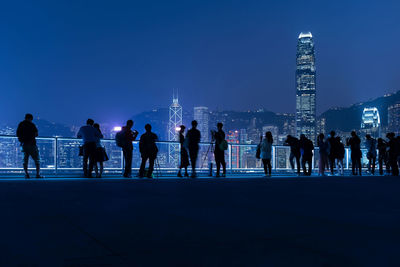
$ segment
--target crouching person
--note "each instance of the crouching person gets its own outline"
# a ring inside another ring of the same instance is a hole
[[[156,145],[157,138],[158,140],[157,135],[152,132],[151,131],[152,128],[150,124],[146,124],[145,127],[146,132],[142,135],[141,135],[139,143],[139,148],[141,155],[142,160],[139,172],[139,178],[143,178],[145,175],[145,168],[147,160],[149,160],[149,168],[146,176],[149,178],[152,178],[152,174],[154,169],[154,163],[157,156],[158,150],[158,149]]]

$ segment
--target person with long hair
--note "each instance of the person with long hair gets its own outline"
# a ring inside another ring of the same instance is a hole
[[[264,168],[265,175],[266,177],[270,177],[271,175],[272,167],[271,163],[272,155],[272,151],[273,137],[271,132],[269,131],[265,133],[265,137],[262,141],[261,144],[261,154],[260,156],[262,160]],[[261,138],[262,139],[262,135]]]
[[[188,173],[187,169],[189,165],[189,156],[187,150],[187,142],[186,142],[184,134],[185,130],[186,127],[183,125],[181,125],[179,131],[180,152],[180,154],[181,161],[180,162],[179,171],[177,175],[179,177],[183,177],[181,171],[182,168],[186,169],[185,170],[184,176],[187,177],[189,176]]]

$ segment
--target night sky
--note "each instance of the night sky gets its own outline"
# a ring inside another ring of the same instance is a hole
[[[27,111],[46,120],[80,125],[88,116],[103,122],[119,122],[139,112],[170,105],[173,88],[178,88],[181,104],[190,110],[195,105],[204,105],[214,109],[244,110],[262,107],[275,112],[295,112],[295,56],[298,33],[310,30],[314,36],[316,50],[318,114],[333,106],[345,106],[400,89],[400,1],[255,1],[191,0],[175,1],[83,1],[38,1],[2,1],[0,8],[0,123],[20,120]]]

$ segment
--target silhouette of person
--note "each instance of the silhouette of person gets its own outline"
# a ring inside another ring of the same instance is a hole
[[[341,141],[341,137],[337,136],[336,138],[337,150],[337,167],[339,174],[343,176],[344,174],[344,165],[345,149],[344,145]]]
[[[262,139],[260,150],[261,152],[260,157],[262,160],[264,168],[264,172],[266,177],[270,177],[271,175],[272,165],[271,167],[272,151],[273,137],[271,132],[269,131],[265,133],[265,137],[263,140],[261,135],[261,139]]]
[[[337,158],[338,160],[338,153],[339,145],[338,140],[337,140],[335,131],[331,131],[330,133],[330,137],[328,138],[329,146],[329,157],[328,155],[330,170],[332,175],[334,175],[335,167],[336,163],[335,162]]]
[[[101,139],[103,135],[100,129],[100,125],[98,123],[94,123],[93,127],[100,133],[100,136],[96,136],[96,144],[95,161],[94,165],[95,173],[97,178],[101,178],[103,173],[104,166],[103,163],[106,159],[106,156],[105,151],[102,145],[101,144]]]
[[[299,139],[290,135],[288,135],[286,140],[284,144],[290,146],[290,154],[289,159],[292,170],[294,170],[294,159],[296,160],[297,172],[298,175],[300,175],[300,160],[301,156],[299,143]]]
[[[392,173],[393,176],[398,176],[399,174],[399,170],[397,160],[398,155],[399,157],[399,145],[393,132],[391,132],[386,135],[386,136],[389,140],[388,144],[387,142],[388,150],[388,160]]]
[[[28,162],[30,156],[34,160],[36,169],[36,178],[44,178],[40,174],[40,160],[39,151],[36,142],[36,137],[38,136],[38,132],[37,128],[33,122],[33,114],[25,114],[25,120],[19,123],[16,133],[24,154],[23,162],[23,166],[25,174],[25,178],[29,180],[30,176],[28,170]]]
[[[370,134],[367,134],[366,137],[367,159],[368,157],[369,162],[368,163],[368,172],[372,174],[373,176],[375,173],[375,168],[377,153],[376,140],[373,138],[372,138]]]
[[[383,169],[383,165],[386,165],[387,172],[389,172],[390,168],[387,159],[387,144],[385,140],[381,138],[378,138],[377,144],[378,154],[379,173],[381,175],[385,174],[384,173]]]
[[[348,139],[347,144],[349,147],[350,145],[351,153],[352,169],[352,173],[353,175],[357,175],[357,169],[359,175],[362,175],[361,170],[362,166],[361,165],[361,159],[362,155],[360,147],[361,140],[360,139],[357,135],[355,131],[351,131],[351,138]]]
[[[103,136],[98,130],[93,127],[94,122],[92,119],[88,119],[86,125],[81,127],[78,132],[77,137],[82,138],[83,142],[83,167],[84,177],[92,178],[92,173],[95,162],[96,148],[96,142],[99,138],[103,138]],[[89,168],[88,165],[88,159],[89,161]]]
[[[325,137],[323,133],[320,133],[317,138],[318,145],[319,149],[319,176],[325,176],[326,162],[327,164],[330,148],[329,150],[330,145],[329,141],[325,140]]]
[[[187,143],[185,140],[185,138],[184,133],[186,128],[183,124],[182,126],[181,124],[179,132],[180,152],[180,156],[181,160],[180,162],[179,171],[177,175],[178,177],[182,177],[181,170],[183,167],[185,170],[184,176],[187,177],[189,176],[188,173],[187,169],[189,165],[189,156],[187,150]]]
[[[124,161],[125,165],[124,170],[123,177],[127,178],[131,178],[132,168],[133,145],[132,142],[136,140],[138,133],[136,130],[134,131],[131,130],[134,124],[135,123],[131,120],[126,121],[126,125],[122,127],[121,131],[117,135],[121,135],[121,143],[120,145],[122,149],[123,153]]]
[[[223,146],[223,142],[227,142],[225,140],[225,133],[222,129],[224,125],[220,122],[218,123],[217,124],[217,130],[214,134],[215,144],[214,155],[216,163],[216,168],[217,170],[216,177],[220,177],[220,170],[221,164],[223,169],[222,177],[226,177],[226,171],[225,152],[225,148],[221,147]]]
[[[309,176],[311,176],[312,170],[312,163],[314,146],[311,140],[310,140],[303,134],[301,134],[300,137],[300,142],[299,140],[301,155],[301,159],[303,170],[304,175]],[[308,169],[307,171],[307,167],[308,165]]]
[[[198,124],[196,120],[193,120],[191,124],[192,128],[187,132],[186,137],[188,140],[188,145],[189,155],[192,167],[192,172],[191,176],[192,178],[196,178],[197,177],[196,170],[196,165],[198,154],[199,149],[199,145],[201,137],[200,131],[196,128]]]
[[[157,156],[158,149],[156,145],[156,142],[158,138],[157,135],[152,132],[151,131],[152,128],[150,124],[146,124],[145,127],[145,133],[141,135],[139,143],[139,148],[141,155],[142,160],[139,172],[139,178],[145,177],[144,176],[145,172],[145,168],[147,160],[149,160],[149,167],[147,175],[148,178],[152,178],[152,174],[154,169],[154,163]]]

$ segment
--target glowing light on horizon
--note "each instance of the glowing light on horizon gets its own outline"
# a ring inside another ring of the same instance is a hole
[[[118,132],[122,130],[122,127],[120,126],[115,126],[113,129],[113,131]]]

